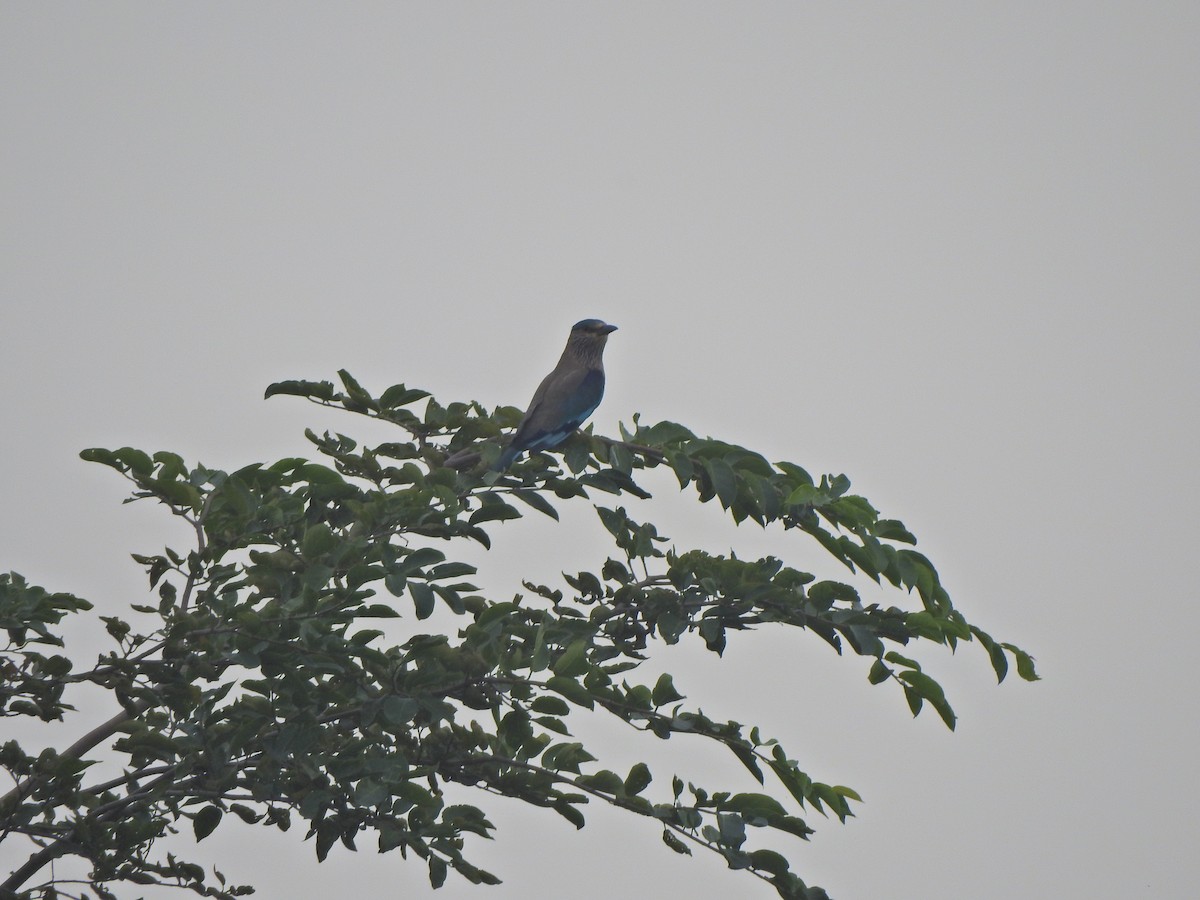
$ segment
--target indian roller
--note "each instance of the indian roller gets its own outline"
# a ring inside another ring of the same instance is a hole
[[[563,353],[556,367],[546,376],[537,389],[513,437],[493,466],[493,471],[504,471],[522,452],[550,449],[559,445],[591,415],[602,399],[605,383],[602,355],[609,334],[618,329],[598,319],[584,319],[573,326]]]

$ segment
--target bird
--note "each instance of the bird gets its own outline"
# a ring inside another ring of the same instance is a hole
[[[565,348],[557,365],[540,383],[513,437],[492,467],[493,471],[505,471],[522,452],[554,448],[567,439],[594,411],[602,399],[605,383],[602,356],[608,336],[618,328],[599,319],[592,318],[579,321],[572,328]]]

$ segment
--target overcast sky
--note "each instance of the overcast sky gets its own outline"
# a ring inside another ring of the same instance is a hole
[[[818,779],[855,786],[867,801],[846,827],[821,821],[810,845],[787,845],[798,871],[840,900],[1047,897],[1193,897],[1200,830],[1195,663],[1200,432],[1200,7],[1197,3],[934,3],[74,4],[0,3],[0,414],[0,567],[118,614],[143,596],[144,578],[127,556],[187,538],[156,509],[121,506],[121,479],[76,457],[88,445],[171,449],[220,469],[306,452],[305,426],[383,436],[289,398],[262,401],[264,386],[282,378],[328,378],[344,366],[375,390],[401,380],[450,398],[522,405],[557,358],[571,323],[592,315],[619,325],[607,352],[609,391],[593,421],[606,434],[637,411],[853,480],[856,490],[912,528],[967,618],[1036,655],[1044,681],[996,685],[980,648],[922,652],[961,717],[953,735],[930,712],[913,721],[899,692],[866,684],[866,664],[802,633],[737,635],[722,662],[682,652],[658,661],[706,713],[760,723]],[[594,809],[587,830],[509,805],[496,809],[497,841],[469,846],[505,885],[474,889],[453,876],[439,897],[771,896],[715,858],[682,859],[662,846],[654,824]],[[297,833],[225,828],[190,853],[272,897],[333,897],[351,881],[370,896],[430,894],[423,865],[339,849],[321,866]],[[595,562],[603,531],[586,505],[561,528],[531,520],[506,525],[478,578],[497,596]],[[673,497],[669,478],[634,516],[661,519],[678,546],[777,554],[826,578],[842,574],[800,538],[742,531]],[[643,753],[628,732],[598,732],[624,760],[672,750],[680,773],[738,769],[677,739]],[[85,729],[72,721],[49,737],[61,747]],[[2,847],[0,870],[24,856]]]

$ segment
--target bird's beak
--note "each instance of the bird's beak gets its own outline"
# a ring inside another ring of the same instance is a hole
[[[617,326],[609,324],[605,324],[601,329],[599,329],[602,334],[607,335],[617,330],[618,330]]]

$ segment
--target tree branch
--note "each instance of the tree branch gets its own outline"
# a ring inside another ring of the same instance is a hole
[[[136,715],[124,710],[84,735],[60,754],[58,758],[77,759],[97,745],[117,732],[121,726],[131,721],[151,705],[143,700],[134,704],[138,707]],[[40,779],[36,776],[30,776],[20,782],[0,799],[0,812],[4,811],[11,805],[17,804]]]

